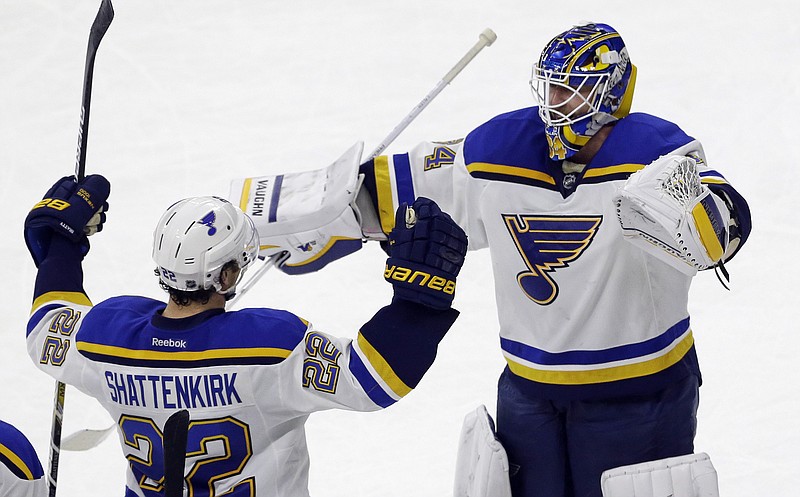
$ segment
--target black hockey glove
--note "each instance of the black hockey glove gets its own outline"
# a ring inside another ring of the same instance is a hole
[[[419,303],[437,309],[448,309],[453,301],[457,276],[463,264],[467,249],[467,237],[464,231],[430,199],[419,197],[410,208],[405,204],[401,205],[396,212],[395,227],[389,235],[389,252],[390,256],[387,260],[384,276],[386,280],[393,284],[395,297]]]
[[[102,175],[90,175],[78,183],[73,176],[61,178],[47,192],[42,200],[33,206],[25,221],[24,233],[26,243],[37,268],[47,255],[52,237],[56,233],[81,246],[82,256],[89,251],[88,236],[102,230],[108,208],[107,199],[110,193],[110,184]]]

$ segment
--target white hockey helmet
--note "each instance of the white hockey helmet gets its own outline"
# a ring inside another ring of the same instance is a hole
[[[220,273],[223,266],[231,261],[236,261],[241,271],[239,277],[257,257],[259,246],[259,237],[251,219],[238,208],[226,200],[218,197],[207,196],[184,199],[172,205],[162,216],[155,229],[152,254],[160,280],[166,285],[177,290],[191,291],[214,288],[219,293],[221,289]]]

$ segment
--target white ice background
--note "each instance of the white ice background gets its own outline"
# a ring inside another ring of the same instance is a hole
[[[621,31],[639,72],[633,108],[671,120],[702,141],[709,159],[750,201],[754,226],[751,239],[729,267],[732,287],[729,293],[709,271],[695,278],[690,308],[704,378],[696,449],[710,454],[719,474],[722,497],[788,497],[800,494],[800,412],[798,263],[797,180],[800,36],[794,4],[787,0],[600,1],[544,2],[532,0],[297,0],[291,1],[115,0],[116,17],[99,49],[95,70],[86,172],[106,174],[113,186],[107,229],[94,238],[85,264],[86,290],[95,302],[120,293],[163,297],[151,270],[150,237],[158,216],[174,199],[203,194],[226,194],[232,178],[322,168],[359,139],[369,152],[444,75],[489,26],[499,35],[495,44],[482,52],[387,151],[402,152],[424,139],[455,139],[496,114],[533,104],[528,84],[531,64],[550,37],[583,19],[607,22]],[[86,42],[99,1],[0,0],[0,198],[3,324],[0,333],[0,417],[29,435],[46,468],[54,382],[34,367],[25,350],[24,334],[35,272],[21,236],[25,214],[55,180],[73,172]],[[488,253],[468,255],[455,304],[463,314],[441,344],[438,360],[416,390],[387,411],[375,413],[326,412],[313,415],[308,425],[312,496],[442,497],[451,494],[457,438],[463,416],[480,403],[494,412],[496,379],[502,368]],[[242,301],[243,305],[288,308],[330,333],[354,338],[357,328],[390,299],[391,289],[382,279],[383,252],[371,245],[315,274],[292,278],[272,270]],[[62,454],[58,490],[61,497],[122,495],[125,463],[114,437],[89,452]],[[64,432],[108,426],[112,421],[95,401],[68,387]]]

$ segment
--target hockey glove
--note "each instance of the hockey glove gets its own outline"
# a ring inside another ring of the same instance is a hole
[[[395,297],[419,303],[437,309],[447,309],[451,306],[454,295],[457,276],[463,264],[467,249],[467,237],[464,231],[430,199],[419,197],[410,208],[405,203],[398,208],[395,219],[395,226],[389,236],[389,255],[384,274],[385,279],[393,284]]]
[[[52,237],[55,234],[65,237],[72,242],[80,245],[82,254],[85,255],[89,249],[88,236],[102,230],[108,208],[107,199],[110,193],[110,184],[102,175],[89,175],[78,183],[73,176],[63,177],[49,189],[42,200],[33,206],[25,221],[24,233],[26,244],[37,268],[48,254]]]
[[[625,239],[691,277],[699,270],[715,266],[723,257],[728,246],[730,213],[723,200],[712,193],[706,185],[702,184],[695,159],[678,155],[670,155],[661,157],[630,177],[620,189],[614,199],[618,217]]]

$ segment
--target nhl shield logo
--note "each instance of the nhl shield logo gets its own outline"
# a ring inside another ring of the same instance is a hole
[[[528,270],[518,273],[517,280],[521,289],[529,299],[541,305],[548,305],[558,297],[559,287],[549,274],[560,268],[568,267],[569,263],[579,258],[591,243],[602,221],[602,216],[563,217],[556,216],[516,215],[503,215],[504,222]]]

